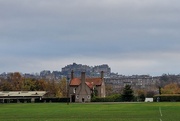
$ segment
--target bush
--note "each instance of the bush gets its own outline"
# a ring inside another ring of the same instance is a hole
[[[122,95],[116,94],[114,95],[112,95],[104,98],[94,97],[91,99],[91,102],[118,102],[122,101],[121,96]]]
[[[133,89],[132,91],[131,85],[126,85],[123,90],[122,96],[122,100],[125,102],[129,102],[134,100]]]
[[[155,95],[154,97],[154,101],[158,101],[157,100],[159,96],[161,102],[173,102],[180,101],[180,94],[163,94],[161,95]]]
[[[65,103],[70,101],[70,99],[68,98],[42,98],[41,100],[39,99],[35,99],[35,102],[65,102]]]

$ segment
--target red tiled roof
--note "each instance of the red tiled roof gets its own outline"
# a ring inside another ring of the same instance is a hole
[[[89,88],[93,88],[94,85],[99,86],[102,84],[102,79],[100,78],[86,78],[86,81],[85,82]],[[81,82],[81,79],[77,78],[73,78],[70,83],[70,86],[79,86]]]
[[[81,81],[79,78],[73,78],[70,82],[70,86],[76,86],[80,85]]]
[[[90,89],[92,89],[94,85],[93,84],[89,82],[85,82]]]
[[[102,79],[100,78],[88,78],[87,77],[86,82],[89,82],[93,84],[94,85],[98,86],[102,84]]]

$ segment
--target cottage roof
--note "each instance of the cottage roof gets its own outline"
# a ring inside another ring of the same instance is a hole
[[[100,78],[86,78],[85,82],[89,88],[93,88],[94,84],[96,86],[100,86],[102,83],[102,79]],[[81,83],[81,79],[79,78],[73,78],[70,82],[70,86],[79,86]]]
[[[86,82],[88,82],[94,85],[99,86],[102,84],[102,79],[100,78],[88,78],[87,77]]]
[[[70,82],[70,86],[76,86],[80,85],[81,81],[79,78],[73,78]]]

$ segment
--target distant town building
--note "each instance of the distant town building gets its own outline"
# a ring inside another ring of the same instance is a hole
[[[131,76],[124,76],[114,77],[106,78],[104,79],[105,83],[106,84],[111,85],[114,93],[116,93],[120,91],[124,88],[125,85],[131,85],[132,88],[136,90],[137,89],[141,89],[150,90],[159,91],[156,89],[160,78],[158,77],[154,77],[146,75],[133,75]],[[155,89],[157,90],[154,90]]]

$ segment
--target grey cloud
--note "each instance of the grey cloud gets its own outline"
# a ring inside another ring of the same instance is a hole
[[[179,6],[180,1],[176,0],[168,1],[170,0],[153,0],[149,1],[141,0],[133,0],[129,1],[125,0],[85,0],[87,1],[79,0],[74,1],[70,0],[30,0],[32,1],[24,0],[19,0],[13,1],[7,0],[5,1],[0,1],[0,46],[1,56],[6,57],[11,56],[29,58],[37,58],[41,59],[65,57],[80,55],[94,57],[100,57],[104,58],[109,57],[116,59],[116,57],[122,57],[126,59],[127,56],[133,56],[139,53],[143,54],[165,52],[180,52],[179,46],[180,18],[179,14],[180,10]]]

